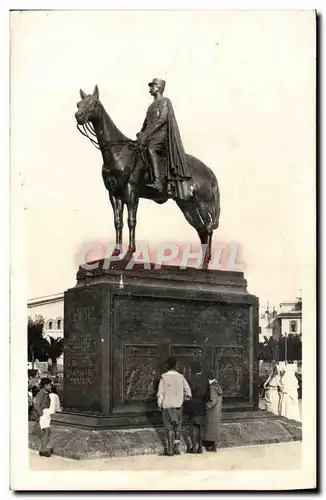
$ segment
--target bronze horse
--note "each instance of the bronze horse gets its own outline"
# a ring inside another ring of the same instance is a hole
[[[126,259],[131,259],[136,249],[135,242],[135,233],[137,213],[139,198],[150,199],[160,204],[165,203],[169,198],[167,192],[162,195],[148,185],[152,182],[142,149],[138,142],[130,140],[119,131],[105,110],[99,99],[99,91],[96,85],[93,94],[87,95],[80,89],[81,101],[77,104],[78,110],[75,114],[78,129],[91,140],[94,145],[101,151],[103,159],[102,175],[105,186],[109,194],[114,213],[114,222],[116,233],[116,247],[112,255],[118,256],[122,247],[123,213],[126,204],[128,212],[129,244]],[[192,177],[193,185],[192,198],[188,201],[176,199],[174,200],[180,208],[189,224],[195,228],[205,249],[202,267],[206,269],[211,259],[211,248],[213,231],[218,228],[220,212],[220,199],[218,183],[213,171],[198,159],[188,154],[186,156]],[[79,127],[83,125],[84,133]]]

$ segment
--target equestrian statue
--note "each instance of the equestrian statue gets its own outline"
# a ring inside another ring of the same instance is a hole
[[[206,270],[211,259],[211,251],[213,231],[218,228],[220,212],[220,197],[217,179],[211,169],[198,159],[185,153],[171,101],[163,95],[166,82],[155,77],[149,84],[149,91],[154,99],[147,111],[144,123],[135,141],[124,136],[115,125],[99,100],[99,90],[97,84],[92,94],[88,95],[80,89],[81,100],[77,105],[78,110],[75,114],[78,130],[84,135],[101,151],[103,160],[102,175],[105,187],[108,191],[113,209],[116,234],[116,246],[112,255],[119,256],[122,246],[123,214],[125,204],[128,212],[129,245],[126,257],[129,261],[136,250],[135,237],[138,204],[140,198],[147,198],[161,205],[170,199],[175,201],[189,224],[195,228],[205,249],[202,268]]]

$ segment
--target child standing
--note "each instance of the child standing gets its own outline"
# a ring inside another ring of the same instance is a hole
[[[181,440],[182,420],[182,407],[185,400],[191,398],[191,392],[188,384],[185,378],[176,369],[177,362],[175,357],[169,357],[166,362],[167,368],[167,372],[162,375],[159,384],[157,396],[158,407],[162,410],[163,423],[167,433],[167,448],[166,453],[168,456],[179,455],[180,453],[179,445]]]

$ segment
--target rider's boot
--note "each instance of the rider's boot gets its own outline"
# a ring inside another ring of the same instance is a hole
[[[154,183],[148,185],[150,187],[161,193],[162,193],[164,189],[163,184],[160,178],[160,172],[159,159],[155,151],[148,149],[148,157],[150,164],[150,165],[154,179]]]

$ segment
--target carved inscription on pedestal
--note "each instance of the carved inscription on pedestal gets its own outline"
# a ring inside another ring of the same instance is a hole
[[[90,321],[94,319],[96,311],[94,306],[72,306],[70,310],[70,321],[84,321],[82,320]]]
[[[134,344],[123,346],[123,400],[131,402],[141,401],[141,402],[153,400],[156,396],[159,373],[159,353],[158,346],[154,345],[139,345]]]
[[[68,369],[67,374],[67,381],[72,384],[77,385],[93,385],[98,383],[98,361],[96,353],[96,341],[91,333],[86,332],[81,336],[80,334],[72,333],[69,337],[69,346],[67,354],[67,365]]]
[[[71,330],[65,341],[65,357],[67,369],[66,376],[67,382],[74,385],[83,386],[91,386],[98,383],[98,367],[97,344],[97,340],[92,331],[92,327],[91,323],[95,316],[95,306],[75,306],[73,305],[70,310]],[[73,328],[78,324],[78,329]]]

